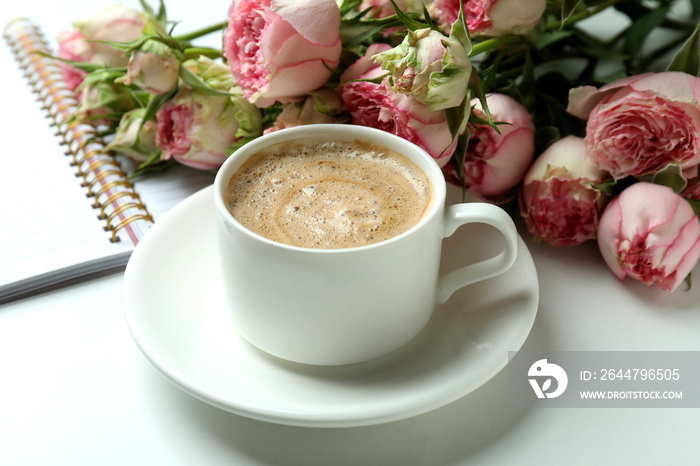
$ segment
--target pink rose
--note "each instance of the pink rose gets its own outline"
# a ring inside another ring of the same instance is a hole
[[[90,62],[93,55],[93,51],[90,42],[88,42],[82,32],[75,30],[61,32],[57,39],[58,44],[57,57],[67,60],[77,62]],[[65,63],[61,62],[60,65],[65,83],[71,91],[75,91],[88,73]]]
[[[156,114],[157,125],[156,140],[157,144],[162,150],[161,160],[174,159],[180,163],[195,168],[205,170],[218,168],[232,151],[239,140],[240,129],[245,123],[245,119],[259,120],[258,109],[241,97],[237,98],[205,95],[186,86],[181,86],[175,96],[164,104]]]
[[[679,163],[684,170],[697,166],[700,162],[700,108],[697,103],[700,98],[700,78],[678,72],[665,72],[655,74],[651,73],[622,79],[597,89],[589,85],[570,90],[568,111],[579,118],[588,118],[586,133],[586,143],[594,161],[612,174],[615,179],[653,173],[671,163]]]
[[[339,8],[334,0],[234,0],[229,10],[229,23],[224,35],[223,50],[234,77],[248,99],[259,107],[265,107],[277,101],[284,103],[298,101],[307,93],[323,86],[338,64],[342,46],[339,36],[340,18]]]
[[[148,19],[147,15],[141,11],[119,5],[113,5],[88,18],[82,19],[73,23],[74,28],[82,32],[86,39],[96,41],[119,42],[130,42],[142,36],[144,27]],[[127,64],[128,59],[122,51],[107,44],[99,42],[90,42],[94,53],[89,62],[103,64],[110,67],[123,66]]]
[[[508,33],[515,33],[526,32],[539,21],[545,10],[547,0],[464,0],[462,3],[464,7],[464,14],[468,29],[472,35],[482,35],[498,36]],[[458,17],[460,4],[460,0],[435,0],[433,4],[434,14],[443,30],[448,30]]]
[[[627,188],[609,204],[603,213],[598,230],[598,244],[604,260],[616,276],[621,280],[628,276],[649,285],[655,284],[668,291],[674,291],[692,270],[700,257],[700,221],[693,211],[689,203],[676,194],[671,188],[641,181]]]
[[[360,79],[374,79],[386,74],[370,57],[391,47],[385,44],[374,44],[367,48],[366,54],[349,67],[340,78],[341,85],[340,92],[344,104],[351,116],[353,124],[374,127],[397,135],[412,142],[425,150],[434,158],[441,167],[447,164],[456,146],[456,141],[452,137],[443,111],[431,111],[428,106],[412,96],[397,93],[393,91],[385,78],[379,84],[367,81],[354,81]]]
[[[464,161],[464,178],[467,189],[483,198],[499,198],[507,195],[521,182],[532,162],[535,151],[534,125],[531,116],[523,105],[510,97],[502,94],[489,94],[486,100],[494,121],[510,123],[498,126],[500,135],[489,124],[477,125],[469,124],[470,138]],[[475,115],[484,119],[487,118],[478,99],[473,99],[471,103]],[[448,172],[455,176],[454,167],[447,166]]]
[[[554,246],[562,246],[575,245],[596,237],[600,213],[608,197],[602,192],[591,187],[610,176],[592,162],[586,149],[583,139],[571,135],[555,142],[537,158],[523,180],[523,186],[520,197],[520,209],[530,232],[538,238]]]
[[[104,65],[108,67],[115,67],[127,65],[128,59],[123,52],[109,45],[93,41],[129,42],[141,37],[143,28],[147,20],[145,13],[118,5],[107,8],[88,18],[76,21],[73,25],[76,29],[60,33],[57,39],[58,44],[57,57],[71,61]],[[87,73],[69,65],[62,63],[61,68],[67,87],[73,91],[78,87]]]

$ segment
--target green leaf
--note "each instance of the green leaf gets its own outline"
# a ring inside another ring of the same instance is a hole
[[[587,55],[602,59],[606,59],[620,61],[626,60],[630,57],[628,55],[615,50],[608,45],[580,29],[576,29],[574,32],[575,39],[581,43],[578,46],[580,50],[584,51],[585,55]]]
[[[686,199],[691,205],[694,211],[697,216],[700,216],[700,200]]]
[[[350,48],[366,42],[371,42],[371,38],[376,34],[389,27],[400,26],[403,24],[396,15],[377,19],[363,19],[367,11],[360,13],[354,17],[349,19],[342,19],[340,27],[340,38],[344,49]]]
[[[448,127],[452,136],[453,140],[458,136],[465,131],[466,126],[470,116],[471,110],[469,106],[470,98],[468,92],[461,103],[458,107],[451,107],[444,110]]]
[[[169,91],[162,94],[157,94],[153,96],[146,106],[142,119],[141,124],[138,129],[139,133],[146,122],[152,119],[163,104],[172,98],[176,93],[179,87],[176,85]]]
[[[679,163],[671,163],[654,174],[652,178],[652,183],[658,184],[672,188],[677,195],[686,187],[688,183],[687,179],[683,176],[681,167]]]
[[[625,41],[623,47],[623,52],[627,55],[633,58],[639,53],[646,39],[652,31],[663,23],[671,6],[664,6],[650,11],[646,14],[635,20],[629,28],[625,36]]]
[[[614,196],[616,185],[617,187],[617,182],[613,179],[608,179],[610,180],[605,180],[600,183],[591,185],[591,187],[596,190],[601,191],[610,196]]]
[[[683,72],[700,77],[700,21],[694,31],[688,38],[684,45],[677,52],[667,67],[667,71],[678,71]]]
[[[578,6],[582,3],[582,0],[563,0],[561,7],[561,17],[562,25],[567,21],[576,10]]]
[[[403,24],[410,30],[416,30],[425,28],[430,27],[430,25],[418,20],[414,19],[414,15],[410,15],[403,12],[395,2],[394,0],[390,0],[391,3],[396,13],[396,15]]]
[[[49,53],[38,50],[35,50],[32,52],[43,57],[53,59],[72,66],[76,68],[80,69],[89,73],[105,69],[105,65],[78,61],[73,61],[54,56]]]
[[[208,85],[198,76],[192,72],[185,66],[180,66],[180,76],[184,83],[196,90],[211,96],[223,96],[228,97],[238,95],[216,89]]]
[[[569,30],[555,30],[557,31],[545,32],[538,36],[534,46],[539,50],[542,50],[554,44],[559,42],[564,41],[569,38],[573,35],[573,31]]]

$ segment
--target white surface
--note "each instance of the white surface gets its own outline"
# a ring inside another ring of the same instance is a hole
[[[409,344],[389,355],[366,363],[335,367],[306,366],[287,362],[268,356],[238,336],[227,310],[219,264],[213,191],[210,186],[177,207],[152,230],[137,248],[127,270],[124,297],[127,323],[139,347],[160,371],[189,393],[222,409],[257,419],[292,425],[320,427],[344,427],[374,424],[406,418],[440,407],[469,393],[489,380],[506,365],[508,352],[518,350],[528,335],[536,315],[538,294],[536,272],[530,255],[522,240],[516,264],[503,275],[471,286],[457,293],[444,305],[438,307],[427,327]],[[450,242],[442,257],[452,258],[459,254],[458,248],[467,238],[477,242],[485,249],[498,249],[502,240],[484,228],[474,228]],[[179,241],[181,237],[189,238],[185,244]]]
[[[114,275],[0,307],[0,463],[14,466],[91,465],[347,465],[620,465],[697,464],[700,457],[700,412],[696,410],[656,409],[547,409],[517,410],[507,407],[507,371],[502,371],[473,393],[440,409],[402,421],[367,427],[328,429],[290,427],[253,420],[215,408],[188,395],[162,376],[140,353],[130,336],[122,314],[122,275]],[[531,243],[524,234],[539,274],[541,295],[538,316],[523,349],[533,350],[700,350],[700,286],[670,295],[634,282],[620,282],[606,269],[593,243],[561,250]],[[51,27],[52,35],[93,6],[74,0],[57,2],[6,2],[0,12],[2,23],[20,14],[33,16]],[[22,156],[33,131],[16,123],[9,108],[28,104],[22,96],[5,90],[2,115],[3,156]],[[171,18],[180,18],[184,11],[198,12],[206,25],[229,5],[170,1]],[[5,84],[5,75],[13,70],[3,70],[0,83]],[[696,283],[700,267],[695,268]]]

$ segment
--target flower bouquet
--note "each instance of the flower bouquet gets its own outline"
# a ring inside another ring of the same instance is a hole
[[[66,82],[82,101],[75,117],[90,121],[111,137],[109,148],[138,162],[137,176],[175,164],[215,171],[234,150],[262,134],[291,126],[325,123],[365,125],[391,132],[420,146],[433,157],[449,181],[484,201],[499,204],[524,220],[535,239],[559,247],[597,240],[604,261],[619,279],[629,277],[672,291],[680,286],[700,259],[700,34],[697,22],[700,6],[698,1],[580,0],[395,0],[233,0],[217,25],[184,34],[168,18],[162,1],[156,11],[143,0],[141,11],[117,5],[74,23],[74,29],[60,35],[56,59],[61,61]],[[605,15],[612,15],[620,30],[598,35],[588,31]],[[222,47],[201,47],[194,42],[209,34],[221,34]]]

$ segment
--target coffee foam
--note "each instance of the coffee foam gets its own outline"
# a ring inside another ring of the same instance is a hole
[[[402,155],[382,147],[359,141],[349,142],[305,141],[275,145],[250,157],[232,177],[225,195],[228,210],[238,222],[250,230],[271,240],[300,247],[329,249],[355,247],[379,242],[401,234],[419,222],[431,205],[432,195],[429,181],[423,171]]]

